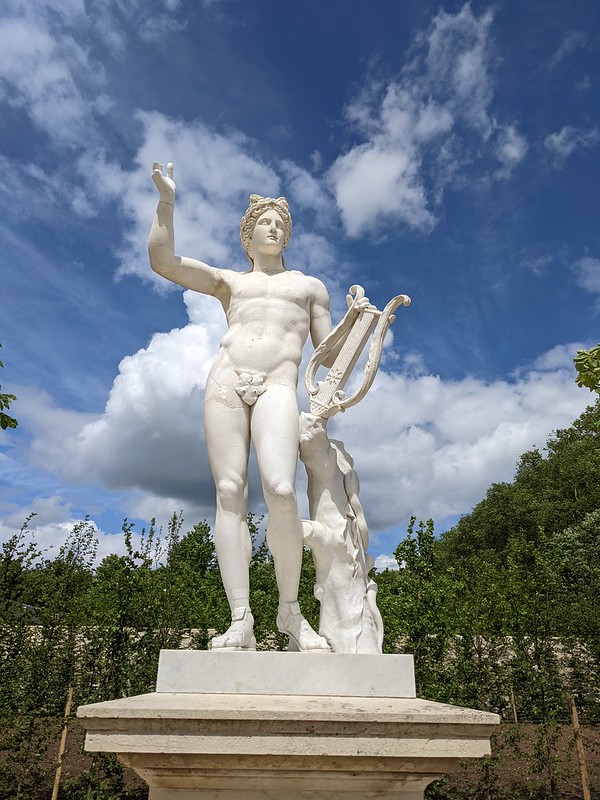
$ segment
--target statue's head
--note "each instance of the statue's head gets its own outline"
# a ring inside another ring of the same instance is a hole
[[[249,200],[249,205],[241,221],[240,228],[240,235],[243,247],[251,264],[253,264],[252,240],[257,221],[267,212],[271,210],[277,212],[283,224],[283,240],[282,251],[286,247],[290,239],[292,227],[292,222],[288,204],[285,197],[273,198],[252,194]]]

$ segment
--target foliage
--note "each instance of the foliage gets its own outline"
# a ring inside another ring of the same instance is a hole
[[[579,350],[574,360],[575,367],[577,372],[576,383],[582,387],[586,387],[591,391],[600,393],[600,343],[598,345],[587,350]]]
[[[448,649],[450,644],[451,625],[446,610],[452,606],[455,587],[452,573],[438,574],[433,521],[421,522],[415,527],[417,519],[413,517],[409,524],[406,538],[395,550],[394,555],[401,569],[396,573],[396,612],[400,627],[398,631],[403,650],[414,655],[417,680],[417,693],[430,699],[445,701],[450,699],[447,694]],[[387,633],[386,650],[393,645]]]
[[[0,392],[0,428],[4,430],[8,428],[16,428],[18,424],[17,420],[6,413],[5,410],[9,409],[11,403],[17,399],[15,395]],[[0,368],[4,366],[2,361],[0,361]],[[2,347],[1,342],[0,347]]]

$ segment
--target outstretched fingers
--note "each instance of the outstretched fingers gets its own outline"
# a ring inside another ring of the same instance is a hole
[[[172,205],[174,204],[175,184],[173,177],[173,165],[170,161],[167,165],[166,175],[163,171],[163,164],[154,160],[152,170],[152,180],[160,192],[162,200]]]
[[[163,164],[155,161],[154,160],[152,169],[153,173],[158,172],[163,173]],[[167,163],[167,177],[173,178],[173,171],[174,167],[172,162]]]

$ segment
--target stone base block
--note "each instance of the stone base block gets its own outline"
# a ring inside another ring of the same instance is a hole
[[[208,694],[238,694],[327,696],[404,697],[416,697],[413,657],[409,655],[353,654],[330,653],[209,651],[163,650],[160,654],[157,682],[157,692],[178,692]]]
[[[370,693],[366,687],[367,661],[355,668],[364,675],[340,674],[340,687],[362,686],[366,694],[319,694],[322,659],[329,659],[327,669],[335,663],[335,654],[299,654],[259,653],[260,657],[283,659],[289,675],[272,678],[275,686],[290,686],[290,675],[304,675],[297,681],[313,693],[272,693],[273,685],[257,693],[272,665],[268,663],[263,671],[252,669],[249,654],[181,652],[173,662],[169,655],[162,657],[174,667],[162,671],[158,686],[204,688],[204,691],[164,691],[80,707],[77,713],[87,727],[86,750],[117,753],[123,762],[134,769],[151,787],[150,800],[360,800],[387,798],[421,800],[427,784],[453,769],[461,759],[489,754],[489,736],[499,720],[496,715],[407,697],[389,695],[402,662],[386,656],[368,656],[375,659],[392,659],[378,667],[382,683]],[[197,675],[198,655],[209,675]],[[354,656],[344,669],[351,672],[354,659],[363,657]],[[324,685],[331,689],[330,677],[324,676]]]

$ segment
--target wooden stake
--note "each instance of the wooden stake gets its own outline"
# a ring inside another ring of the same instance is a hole
[[[581,736],[577,710],[572,693],[567,693],[567,699],[570,710],[576,748],[580,771],[583,796],[583,800],[591,800],[590,790],[587,769],[585,750]]]
[[[64,713],[64,721],[58,753],[56,770],[51,800],[57,800],[58,796],[61,775],[62,767],[62,761],[66,746],[68,720],[71,710],[73,694],[73,688],[69,686]]]
[[[510,687],[510,697],[511,707],[513,715],[513,720],[515,724],[518,724],[518,720],[517,713],[515,698],[512,685]]]

